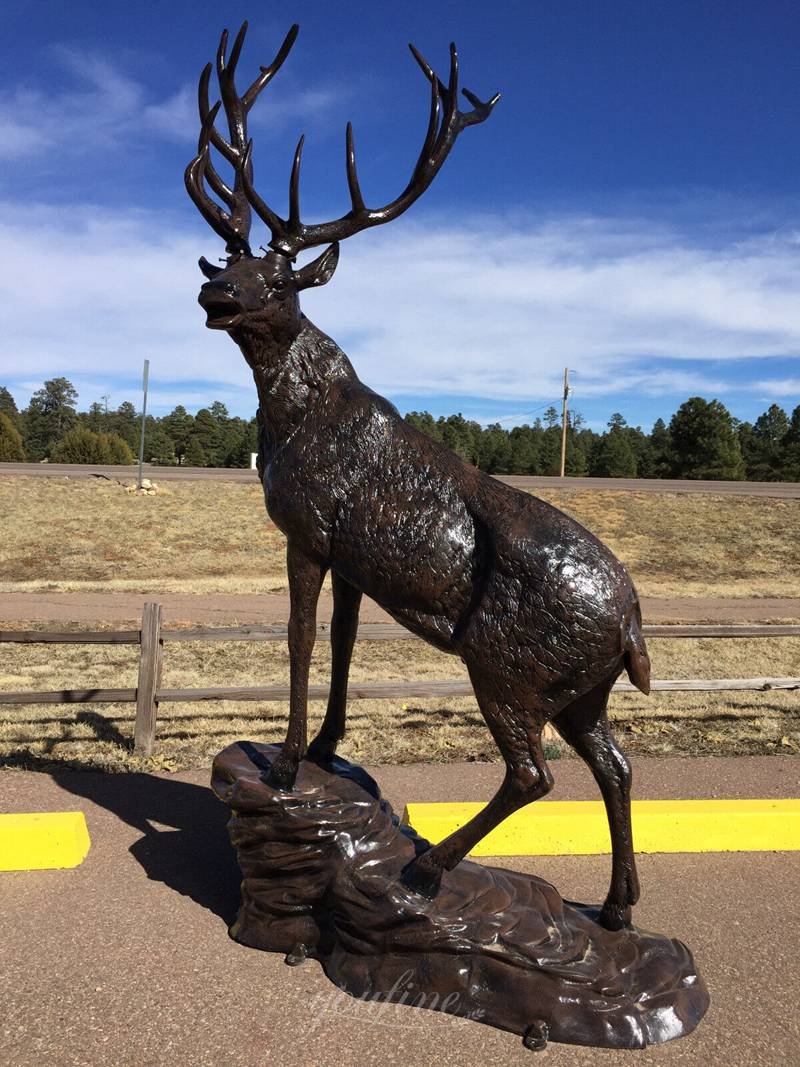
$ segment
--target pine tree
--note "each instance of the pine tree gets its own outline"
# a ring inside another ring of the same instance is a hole
[[[790,422],[784,410],[778,404],[772,404],[769,409],[759,417],[753,427],[745,454],[748,479],[773,481],[781,479],[784,463],[785,439],[789,433]]]
[[[637,473],[636,456],[630,442],[625,421],[622,416],[616,415],[609,422],[610,431],[600,438],[593,453],[590,471],[591,475],[597,477],[636,477]]]
[[[435,440],[441,441],[441,436],[436,421],[430,413],[426,411],[419,412],[415,411],[410,411],[405,416],[405,421],[423,433]]]
[[[183,463],[192,431],[194,421],[192,416],[187,413],[186,408],[179,404],[173,411],[161,420],[162,427],[172,441],[173,451],[179,465]]]
[[[707,401],[700,397],[693,397],[682,404],[671,420],[669,429],[674,460],[673,474],[678,478],[739,480],[745,477],[744,463],[731,416],[725,406],[717,400]]]
[[[37,461],[47,458],[56,443],[72,428],[76,420],[75,403],[78,395],[73,385],[66,378],[60,377],[45,382],[42,388],[33,394],[30,403],[23,416],[23,435],[26,451],[31,459]]]
[[[0,411],[0,462],[24,462],[26,458],[20,433],[13,421],[5,412]]]
[[[138,453],[141,428],[141,419],[132,403],[128,401],[123,401],[115,412],[110,412],[104,418],[103,422],[107,432],[116,434],[124,440],[134,453]]]
[[[499,423],[488,425],[481,435],[479,459],[479,464],[480,469],[492,474],[504,474],[510,472],[512,457],[512,446],[508,434]]]
[[[556,420],[549,419],[547,410],[544,417],[548,427],[543,430],[540,451],[540,474],[554,476],[560,475],[561,441],[561,429]],[[554,408],[548,410],[554,412]]]
[[[186,466],[191,467],[203,467],[208,466],[207,458],[203,449],[197,437],[192,437],[187,446],[183,459]]]
[[[196,412],[192,433],[192,440],[196,440],[205,456],[205,466],[214,467],[220,466],[219,455],[222,435],[220,426],[208,408],[201,408]]]
[[[511,450],[509,471],[514,474],[527,475],[533,474],[537,469],[539,461],[539,442],[535,432],[528,424],[512,428],[508,436]]]
[[[793,411],[790,419],[789,428],[783,442],[783,461],[781,471],[782,480],[793,481],[800,481],[800,404]]]
[[[660,417],[654,424],[649,439],[650,447],[651,477],[658,478],[670,478],[674,464],[671,438],[668,428]]]
[[[6,415],[12,422],[16,427],[19,414],[16,404],[12,395],[6,387],[0,385],[0,413]]]

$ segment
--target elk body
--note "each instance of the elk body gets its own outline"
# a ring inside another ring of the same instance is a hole
[[[233,84],[246,23],[227,57],[227,34],[223,34],[216,65],[229,137],[214,126],[220,104],[209,107],[210,63],[200,78],[201,131],[198,154],[186,170],[186,188],[208,222],[225,239],[229,262],[223,268],[199,261],[208,279],[199,296],[209,327],[229,332],[252,369],[259,397],[259,468],[270,516],[286,536],[290,603],[290,705],[288,734],[270,780],[276,788],[291,789],[300,758],[329,762],[344,731],[348,674],[362,594],[367,594],[414,634],[465,661],[480,709],[508,768],[499,791],[478,817],[417,858],[402,875],[407,886],[430,897],[437,893],[443,869],[452,869],[481,838],[513,811],[549,792],[553,781],[542,750],[541,731],[549,721],[592,769],[606,804],[613,846],[611,886],[600,917],[612,929],[627,922],[638,894],[630,824],[630,769],[611,734],[605,710],[610,690],[623,668],[642,691],[649,691],[649,667],[636,592],[622,564],[588,531],[552,506],[494,480],[404,422],[394,406],[361,383],[344,352],[301,313],[298,297],[302,289],[326,283],[336,269],[339,239],[399,216],[431,183],[461,130],[488,117],[498,97],[484,103],[464,89],[472,110],[463,114],[457,107],[457,56],[453,45],[447,86],[411,47],[431,86],[430,118],[424,144],[408,186],[394,202],[380,209],[366,208],[357,179],[351,127],[347,127],[346,162],[352,209],[336,221],[305,226],[299,213],[300,139],[291,173],[289,218],[283,220],[268,207],[253,187],[251,146],[246,133],[247,111],[286,58],[298,31],[293,27],[273,61],[241,97]],[[307,688],[320,587],[329,570],[333,588],[331,689],[323,726],[307,750]],[[256,257],[249,242],[252,207],[272,232],[267,253]],[[210,161],[211,145],[234,167],[234,182],[227,186]],[[293,259],[305,248],[331,243],[315,261],[297,269]],[[208,195],[207,184],[226,207]]]

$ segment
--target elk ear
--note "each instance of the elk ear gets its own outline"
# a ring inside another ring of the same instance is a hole
[[[332,277],[338,263],[339,253],[339,242],[334,242],[318,257],[314,260],[295,272],[295,279],[299,290],[326,284]]]
[[[198,264],[202,272],[207,279],[212,279],[224,269],[224,268],[213,265],[203,257],[200,257]]]

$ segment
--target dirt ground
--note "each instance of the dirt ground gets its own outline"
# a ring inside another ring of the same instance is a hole
[[[51,622],[57,629],[85,628],[94,623],[99,628],[115,623],[139,624],[145,601],[154,599],[161,603],[165,625],[193,623],[220,627],[287,622],[289,615],[289,593],[259,594],[224,594],[97,592],[7,592],[0,595],[0,619],[6,630],[22,624],[41,625]],[[766,597],[741,596],[734,598],[706,597],[641,597],[644,623],[775,623],[800,621],[800,596]],[[360,611],[361,622],[392,622],[391,617],[366,596]],[[329,621],[332,611],[331,593],[323,590],[318,607],[319,621]]]

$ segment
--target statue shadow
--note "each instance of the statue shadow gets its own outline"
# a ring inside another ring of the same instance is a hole
[[[233,922],[240,902],[241,875],[226,829],[229,812],[208,787],[144,773],[109,774],[54,769],[51,764],[48,770],[53,780],[65,791],[84,798],[107,810],[142,834],[128,849],[151,880],[160,882],[219,916],[228,926]]]

